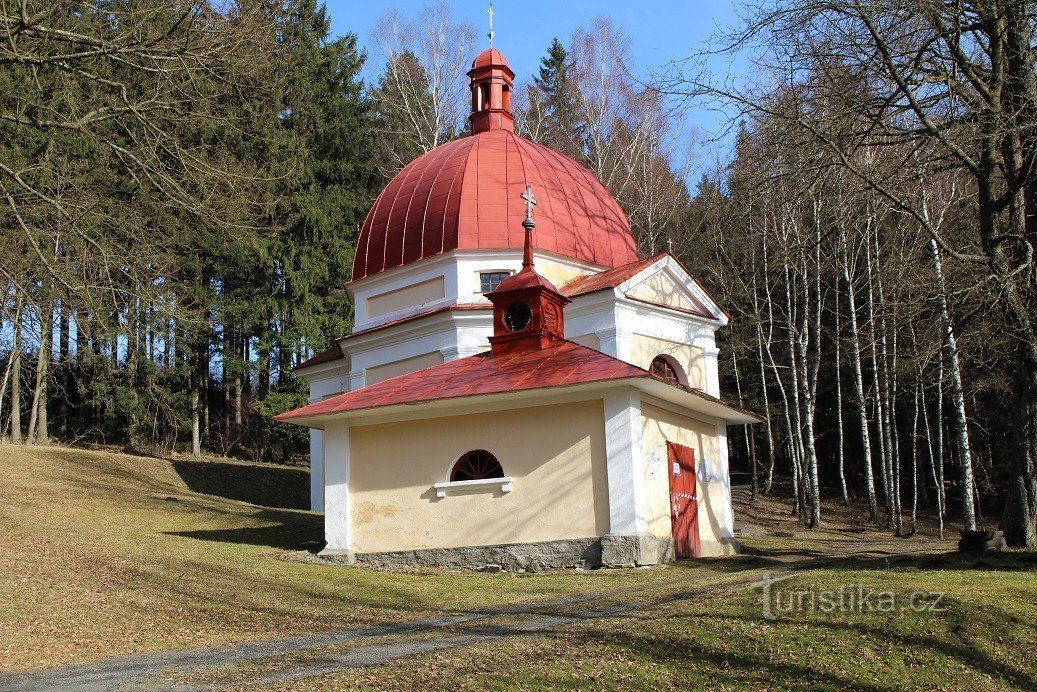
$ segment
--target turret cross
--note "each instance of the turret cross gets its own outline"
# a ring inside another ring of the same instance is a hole
[[[525,200],[525,206],[526,216],[523,226],[527,222],[533,223],[533,206],[537,205],[538,202],[533,195],[531,186],[527,185],[524,192],[519,196]]]
[[[489,16],[489,30],[488,35],[490,48],[494,47],[493,46],[493,40],[495,35],[493,28],[493,19],[495,14],[493,8],[492,4],[491,2],[489,8],[486,10]]]

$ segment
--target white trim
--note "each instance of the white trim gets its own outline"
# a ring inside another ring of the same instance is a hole
[[[479,250],[455,250],[397,267],[347,284],[346,290],[354,306],[354,329],[364,330],[396,321],[422,312],[455,304],[484,304],[489,308],[489,302],[481,292],[479,273],[486,271],[503,271],[515,273],[521,268],[522,248]],[[410,306],[372,317],[368,313],[368,301],[373,297],[438,278],[444,277],[444,295],[419,305]],[[606,268],[550,252],[537,249],[533,254],[542,271],[547,267],[559,267],[577,274],[595,274]]]
[[[329,550],[349,550],[351,546],[351,501],[349,484],[350,480],[350,452],[349,427],[343,421],[326,429],[323,436],[324,464],[324,489],[325,539]]]
[[[499,477],[501,478],[482,479],[463,481],[450,481],[433,484],[438,498],[442,498],[450,494],[464,493],[468,491],[474,491],[499,490],[504,493],[512,492],[514,481],[514,477]]]
[[[721,485],[721,491],[724,501],[719,523],[720,535],[719,537],[721,541],[734,538],[733,527],[733,513],[731,493],[731,486],[729,468],[729,455],[727,426],[723,420],[717,420],[716,424],[717,472],[719,476],[718,480]]]
[[[644,533],[648,530],[646,493],[644,485],[640,391],[632,387],[606,393],[604,400],[604,417],[610,523],[610,533],[628,534],[633,533]]]
[[[323,439],[324,431],[317,429],[309,429],[310,457],[310,510],[314,512],[323,512],[325,499],[324,493],[325,483],[323,459],[324,453]]]

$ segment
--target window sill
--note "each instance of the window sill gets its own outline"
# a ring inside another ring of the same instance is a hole
[[[510,477],[463,481],[445,482],[433,484],[438,498],[445,497],[449,494],[455,494],[479,492],[498,490],[503,493],[511,492],[513,488],[514,478]]]

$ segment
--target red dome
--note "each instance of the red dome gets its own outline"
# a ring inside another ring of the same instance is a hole
[[[482,51],[475,59],[472,64],[472,68],[483,67],[489,65],[502,65],[510,68],[509,64],[502,54],[497,49],[489,48]]]
[[[353,270],[353,281],[455,249],[523,249],[525,204],[520,195],[528,184],[536,196],[534,247],[604,267],[622,266],[638,259],[628,220],[615,199],[588,169],[556,151],[522,138],[505,129],[494,129],[444,144],[412,161],[388,183],[369,211],[359,234]]]

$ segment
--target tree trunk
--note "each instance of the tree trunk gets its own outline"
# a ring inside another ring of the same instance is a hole
[[[767,469],[765,486],[763,492],[768,495],[772,489],[775,460],[774,440],[769,399],[769,390],[764,359],[765,355],[764,350],[762,319],[762,313],[758,304],[758,292],[756,276],[755,248],[752,248],[750,258],[751,264],[753,304],[756,309],[756,316],[755,323],[757,342],[757,347],[761,386],[765,409],[767,440]]]
[[[13,364],[14,348],[16,345],[12,343],[12,349],[9,353],[5,365],[2,381],[0,381],[0,441],[6,434],[6,427],[3,409],[7,390],[9,385]],[[3,332],[3,323],[0,319],[0,332]]]
[[[244,378],[247,377],[247,365],[249,361],[248,344],[248,339],[244,337],[244,331],[238,333],[237,342],[240,347],[240,360],[239,367],[235,369],[234,384],[234,421],[235,427],[239,435],[242,422],[242,411]]]
[[[866,491],[869,507],[869,524],[875,524],[878,520],[878,511],[872,464],[872,453],[867,411],[867,401],[863,381],[860,334],[856,310],[855,290],[849,268],[849,261],[844,230],[840,229],[840,249],[843,279],[847,287],[848,312],[851,341],[850,357],[858,405],[858,415],[862,438],[862,451],[864,466]]]
[[[924,385],[921,389],[921,403],[924,425],[926,432],[927,445],[930,464],[930,471],[933,479],[936,492],[937,526],[938,536],[941,540],[944,536],[944,500],[942,484],[942,468],[938,468],[937,457],[942,467],[942,450],[938,451],[938,447],[942,445],[942,425],[938,424],[936,434],[938,439],[934,445],[932,428],[930,423]],[[942,382],[938,382],[938,393],[942,388]],[[942,364],[939,370],[941,381],[942,379]]]
[[[60,319],[59,330],[59,360],[60,368],[56,374],[56,379],[59,389],[63,389],[57,399],[58,408],[57,413],[59,421],[59,431],[62,436],[67,435],[69,410],[69,392],[63,380],[67,380],[67,374],[71,367],[69,362],[70,352],[70,316],[63,299],[59,314]]]
[[[1011,546],[1032,548],[1037,546],[1037,479],[1037,400],[1037,365],[1029,355],[1035,345],[1022,344],[1018,346],[1017,371],[1015,375],[1013,449],[1013,454],[1007,501],[1001,525],[1006,539]]]
[[[961,473],[964,520],[966,530],[977,530],[975,507],[971,490],[974,484],[973,469],[959,357],[953,325],[950,319],[947,303],[945,279],[943,274],[941,253],[935,239],[931,239],[929,245],[937,282],[939,308],[943,325],[945,339],[944,343],[950,364],[951,394],[954,407],[954,421],[956,426],[958,449],[961,465]],[[1016,388],[1017,397],[1022,393]]]
[[[202,349],[207,347],[207,339],[203,338],[202,334],[198,334],[190,351],[191,358],[190,379],[190,392],[192,423],[192,455],[196,457],[201,456],[203,415],[201,398],[204,390],[202,378],[203,363],[207,360],[202,353]]]
[[[834,337],[835,355],[834,371],[836,384],[837,444],[837,470],[841,493],[841,501],[844,506],[849,504],[848,492],[845,474],[843,408],[841,369],[841,324],[839,302],[836,298],[835,319],[835,333]]]
[[[750,465],[751,499],[755,502],[759,490],[755,455],[752,440],[750,436],[750,429],[748,425],[742,425],[747,455]],[[737,358],[737,353],[736,349],[732,348],[732,357],[738,403],[741,408],[743,405],[743,400],[740,375]]]
[[[912,474],[912,483],[911,530],[912,536],[917,530],[918,482],[918,440],[920,409],[920,402],[919,391],[921,384],[920,381],[916,386],[914,401],[914,412],[912,429],[911,448]]]
[[[51,356],[51,342],[53,323],[53,310],[51,305],[46,305],[41,309],[40,316],[41,326],[34,392],[30,413],[30,419],[26,439],[29,444],[49,444],[47,413],[47,390],[48,372]]]
[[[20,294],[16,301],[13,329],[12,354],[11,413],[11,442],[19,445],[22,441],[21,410],[21,372],[22,350],[22,336],[23,332],[22,325],[24,300]]]
[[[884,491],[885,519],[887,529],[893,530],[893,490],[889,450],[888,427],[884,424],[888,419],[886,409],[887,399],[883,374],[884,357],[880,350],[880,342],[875,290],[874,264],[871,249],[871,236],[865,239],[866,249],[868,296],[868,322],[873,383],[876,395],[875,402],[875,415],[880,461],[880,475]]]

